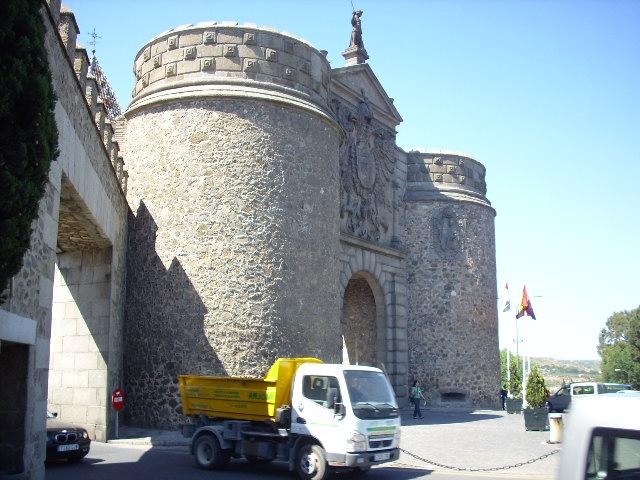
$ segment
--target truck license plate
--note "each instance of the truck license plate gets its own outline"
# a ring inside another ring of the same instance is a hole
[[[60,445],[57,447],[57,451],[59,452],[72,451],[80,449],[78,444],[68,444],[66,445]]]
[[[390,453],[386,452],[388,453],[380,453],[374,454],[374,461],[378,461],[387,460],[390,458]]]

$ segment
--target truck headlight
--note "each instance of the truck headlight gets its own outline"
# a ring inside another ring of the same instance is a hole
[[[347,442],[347,452],[358,452],[367,450],[367,440],[366,436],[359,432],[355,431],[348,436]]]

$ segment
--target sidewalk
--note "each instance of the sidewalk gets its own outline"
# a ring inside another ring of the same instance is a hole
[[[424,419],[413,420],[411,409],[402,409],[402,433],[401,448],[414,456],[402,452],[399,460],[389,465],[453,472],[441,465],[472,469],[508,466],[527,461],[560,449],[561,445],[548,444],[549,432],[525,432],[523,415],[509,415],[502,411],[458,409],[423,409]],[[180,431],[174,431],[121,426],[119,439],[109,440],[108,443],[124,445],[140,445],[187,448],[191,439],[183,437]],[[531,479],[553,479],[557,468],[560,454],[553,454],[545,459],[512,468],[486,472],[487,477],[496,478],[507,475]],[[438,463],[428,463],[415,457]]]
[[[548,444],[549,432],[525,431],[523,415],[510,415],[503,411],[485,410],[471,410],[425,409],[423,420],[413,420],[411,412],[403,411],[401,448],[419,457],[444,465],[472,469],[510,466],[531,460],[561,448],[561,444],[557,445]],[[559,458],[559,453],[538,461],[508,469],[503,469],[487,472],[491,477],[496,478],[505,475],[536,479],[552,479],[557,469]],[[398,463],[413,467],[423,467],[441,471],[454,471],[431,463],[426,463],[402,452]]]
[[[179,430],[165,430],[123,426],[119,426],[119,439],[108,440],[108,444],[131,445],[138,445],[182,447],[188,447],[190,444],[190,438],[185,438]]]

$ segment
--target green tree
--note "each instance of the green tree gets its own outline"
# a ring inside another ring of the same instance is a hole
[[[37,218],[39,201],[43,195],[51,162],[57,157],[58,134],[53,111],[55,100],[44,42],[45,29],[40,12],[43,4],[42,0],[1,0],[0,5],[0,52],[0,190],[2,197],[0,205],[0,293],[6,288],[9,279],[20,271],[24,254],[29,247],[32,222]]]
[[[509,390],[511,394],[517,397],[521,396],[522,388],[522,363],[519,357],[511,357],[510,368],[511,375],[510,382],[510,386]]]
[[[547,398],[545,382],[537,365],[535,365],[532,369],[528,377],[526,387],[526,398],[527,402],[531,408],[541,408],[545,406]]]
[[[521,376],[522,364],[520,358],[515,356],[514,352],[510,352],[509,359],[509,363],[511,371],[517,370],[518,372],[517,376],[519,388],[516,391],[512,388],[507,388],[508,383],[509,384],[507,372],[507,349],[502,349],[500,352],[500,370],[501,386],[510,391],[511,393],[516,394],[521,391]],[[512,380],[510,387],[514,384]]]
[[[506,389],[508,383],[507,366],[507,349],[501,349],[500,352],[500,386]]]
[[[640,390],[640,307],[632,311],[636,313],[631,316],[629,328],[629,343],[631,362],[629,369],[629,379],[634,389]]]
[[[598,351],[602,359],[601,366],[601,375],[604,382],[630,383],[636,388],[640,388],[640,307],[630,311],[615,312],[607,319],[606,326],[600,331]]]

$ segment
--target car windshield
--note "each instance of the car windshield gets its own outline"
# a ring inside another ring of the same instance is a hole
[[[346,381],[348,391],[354,413],[359,418],[394,418],[398,416],[398,407],[392,390],[385,376],[382,372],[356,370],[345,370],[344,374]]]

